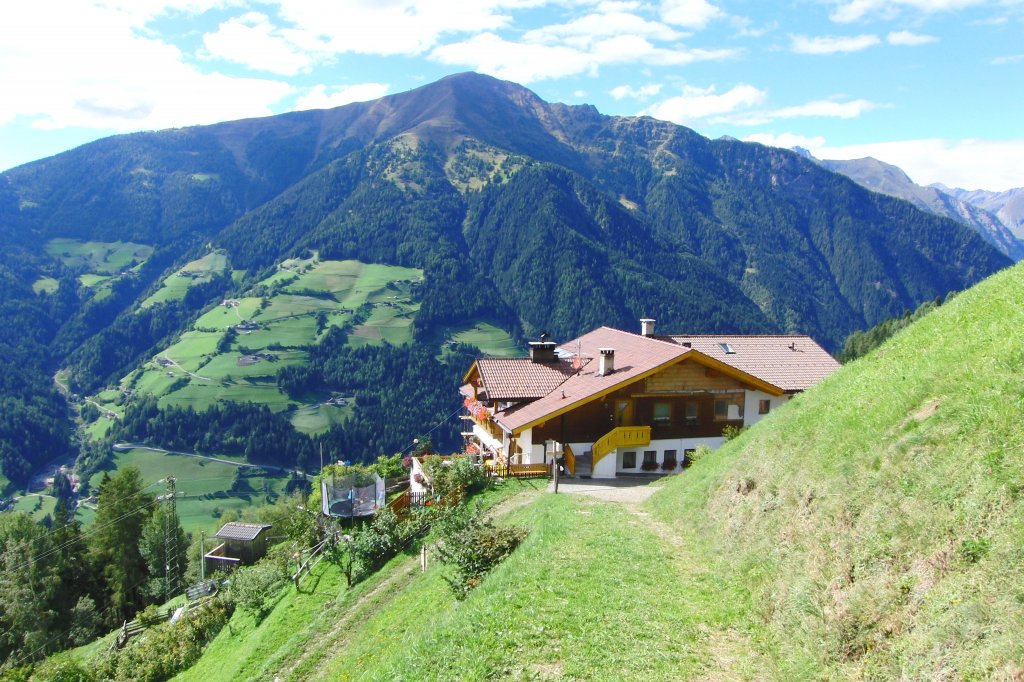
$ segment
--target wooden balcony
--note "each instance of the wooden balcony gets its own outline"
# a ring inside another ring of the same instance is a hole
[[[651,426],[631,426],[629,427],[617,427],[600,438],[592,445],[592,467],[596,467],[597,463],[604,457],[620,447],[633,447],[649,445],[651,440]]]

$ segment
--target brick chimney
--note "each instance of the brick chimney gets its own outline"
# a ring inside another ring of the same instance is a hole
[[[654,335],[655,331],[655,326],[656,320],[651,318],[643,318],[640,320],[641,326],[641,335],[645,337],[650,337]]]
[[[614,372],[614,348],[600,348],[599,351],[600,355],[598,375],[601,376],[607,376]]]

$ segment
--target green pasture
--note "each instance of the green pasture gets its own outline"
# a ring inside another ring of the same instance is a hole
[[[157,303],[183,299],[189,287],[208,282],[216,275],[223,272],[227,267],[227,253],[222,251],[215,251],[190,262],[171,275],[164,279],[160,289],[142,303],[143,308]]]
[[[204,367],[205,362],[217,353],[217,347],[224,334],[220,332],[212,332],[190,331],[182,334],[178,342],[167,348],[159,357],[166,357],[177,363],[185,370],[202,374],[199,370]],[[176,369],[171,366],[166,369]]]
[[[271,360],[262,359],[254,364],[240,365],[239,360],[244,354],[233,350],[216,356],[203,368],[202,375],[216,381],[228,379],[234,380],[246,377],[273,376],[283,367],[290,366],[300,366],[308,363],[308,352],[296,350],[276,350],[267,353],[275,358]]]
[[[316,343],[318,335],[316,318],[312,316],[285,318],[274,322],[266,323],[266,328],[248,331],[238,330],[234,347],[256,350],[262,350],[273,344],[278,344],[284,347],[300,347]]]
[[[53,514],[56,508],[57,498],[47,495],[42,495],[32,494],[22,496],[17,500],[13,506],[12,511],[21,511],[31,516],[34,521],[40,521],[44,519],[47,514]]]
[[[57,291],[59,284],[57,279],[50,277],[41,277],[33,283],[32,288],[34,293],[38,294],[43,293],[53,294]]]
[[[81,267],[93,273],[111,275],[117,274],[125,269],[148,259],[153,251],[153,247],[137,243],[116,241],[116,242],[81,241],[76,239],[56,238],[48,241],[45,248],[48,255],[58,259],[68,267]]]
[[[256,314],[260,307],[261,299],[257,297],[245,297],[237,300],[239,304],[235,306],[220,305],[205,313],[194,324],[195,329],[223,330],[236,325],[243,321],[251,319]]]
[[[240,382],[229,384],[201,382],[193,380],[190,384],[181,389],[162,396],[159,401],[159,406],[191,407],[199,412],[218,402],[250,402],[266,406],[275,411],[285,410],[292,402],[287,396],[279,391],[273,380],[257,383]]]
[[[450,339],[455,342],[469,344],[477,347],[485,355],[493,357],[521,357],[525,355],[524,351],[518,347],[508,333],[496,326],[488,322],[478,322],[471,326],[449,330]]]
[[[86,273],[79,276],[79,281],[81,285],[88,288],[92,288],[102,284],[112,279],[113,276],[94,273]]]
[[[217,527],[220,513],[232,509],[240,509],[266,503],[268,494],[270,498],[283,493],[288,479],[288,475],[275,473],[245,478],[236,492],[231,491],[238,465],[223,462],[144,449],[115,452],[114,463],[118,469],[132,463],[140,468],[146,492],[155,495],[163,494],[165,488],[164,479],[169,475],[175,476],[178,495],[176,509],[184,529],[191,532]],[[90,481],[90,485],[97,487],[104,474],[98,473]],[[229,460],[244,464],[242,458],[217,455],[218,459]]]
[[[351,403],[342,407],[324,404],[305,405],[294,410],[291,414],[291,424],[296,430],[311,435],[325,432],[351,414],[352,408]]]
[[[322,311],[329,312],[338,310],[341,306],[334,300],[309,296],[290,294],[279,294],[272,297],[268,306],[256,312],[252,319],[261,323],[299,315],[308,315],[317,313]]]

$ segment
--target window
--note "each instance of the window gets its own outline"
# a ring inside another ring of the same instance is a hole
[[[760,399],[758,405],[758,414],[763,415],[769,413],[770,409],[770,399]]]
[[[714,402],[714,417],[715,421],[731,421],[742,420],[744,415],[743,402],[743,393],[737,393],[735,394],[723,394],[716,398]]]
[[[687,402],[685,405],[685,421],[687,425],[696,425],[699,420],[699,404],[696,402]]]
[[[622,469],[636,469],[636,451],[630,451],[628,452],[624,452],[622,456]]]
[[[737,352],[733,348],[729,343],[719,343],[720,348],[727,354],[734,354]]]
[[[656,425],[668,425],[671,420],[671,405],[668,403],[655,403],[653,407],[653,420]]]
[[[641,468],[645,471],[652,471],[658,468],[657,459],[657,451],[645,451],[643,457],[643,462]]]
[[[662,467],[663,470],[670,471],[676,467],[678,463],[677,454],[677,450],[673,449],[669,449],[664,451]]]

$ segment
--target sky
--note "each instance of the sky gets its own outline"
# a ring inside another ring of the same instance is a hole
[[[452,73],[476,71],[526,85],[546,101],[594,105],[604,114],[627,116],[647,115],[685,125],[712,139],[723,135],[774,146],[804,146],[819,158],[844,159],[871,156],[902,167],[916,183],[1002,191],[1024,183],[1024,0],[278,0],[36,0],[5,3],[0,12],[0,169],[6,169],[113,134],[196,125],[364,101],[418,87]]]

